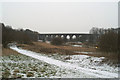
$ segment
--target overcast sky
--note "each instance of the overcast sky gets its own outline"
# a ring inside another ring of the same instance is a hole
[[[0,3],[0,20],[1,18],[3,23],[7,24],[5,25],[10,25],[14,27],[12,28],[22,28],[26,29],[26,28],[40,32],[81,32],[79,33],[85,32],[89,32],[89,30],[93,27],[104,27],[102,28],[118,27],[118,3],[116,2],[73,2],[65,1],[67,2],[58,2],[52,1],[54,2],[50,2],[44,1],[46,2],[4,2]],[[2,15],[2,18],[1,17]]]

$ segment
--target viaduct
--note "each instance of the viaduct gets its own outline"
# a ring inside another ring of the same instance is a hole
[[[46,41],[50,41],[54,38],[56,37],[60,37],[64,39],[66,41],[70,41],[71,42],[76,41],[76,42],[80,41],[83,42],[90,41],[95,42],[99,36],[94,34],[85,34],[81,33],[83,34],[79,33],[54,33],[56,34],[52,33],[48,33],[50,34],[39,34],[38,36],[38,40],[41,40],[45,42]],[[69,36],[69,40],[68,38]]]

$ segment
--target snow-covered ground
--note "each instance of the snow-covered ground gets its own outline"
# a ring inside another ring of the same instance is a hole
[[[0,63],[0,70],[2,73],[2,78],[25,78],[30,77],[34,78],[37,77],[35,78],[40,77],[46,77],[55,76],[55,75],[57,71],[57,70],[56,71],[57,67],[46,63],[36,59],[23,55],[19,54],[17,55],[1,56],[0,55],[0,59],[4,59],[1,61],[0,62],[1,64],[2,62],[2,66]],[[57,69],[60,70],[58,72],[61,70]]]
[[[82,47],[82,45],[71,45],[74,47]]]
[[[59,78],[57,77],[67,78],[65,77],[70,78],[70,77],[75,78],[77,77],[78,78],[118,78],[118,68],[114,66],[110,66],[106,64],[100,64],[100,62],[105,58],[103,57],[92,57],[84,55],[70,55],[72,56],[65,55],[61,55],[57,54],[53,55],[45,55],[38,53],[26,50],[19,48],[18,48],[15,46],[11,46],[10,48],[24,55],[34,58],[46,63],[51,65],[52,66],[56,66],[56,71],[59,71],[53,76],[48,76],[51,77]],[[69,60],[65,60],[63,59],[67,57],[68,57],[72,58]]]
[[[88,54],[92,54],[94,52],[81,52],[75,51],[75,53],[79,53]]]

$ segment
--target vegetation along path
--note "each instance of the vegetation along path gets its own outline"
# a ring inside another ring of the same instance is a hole
[[[69,60],[65,60],[67,61],[62,60],[62,57],[60,61],[58,58],[58,60],[52,57],[38,53],[35,52],[22,49],[15,46],[11,46],[10,48],[24,55],[29,56],[31,57],[47,63],[53,65],[60,67],[62,69],[70,70],[74,71],[74,75],[79,75],[76,77],[86,78],[84,77],[88,78],[89,77],[96,78],[100,77],[98,78],[117,78],[118,76],[117,70],[119,69],[112,67],[108,66],[110,65],[105,64],[100,66],[100,64],[98,67],[98,63],[105,57],[98,57],[100,58],[94,57],[93,57],[85,55],[71,55],[71,58],[73,59]],[[69,76],[61,76],[64,77],[71,77]],[[65,58],[67,56],[66,54]],[[60,77],[59,75],[58,77]],[[72,77],[74,77],[73,75]],[[85,63],[82,63],[83,62]],[[92,64],[89,64],[90,63]]]

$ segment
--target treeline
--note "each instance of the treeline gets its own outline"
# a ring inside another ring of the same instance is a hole
[[[99,34],[99,36],[97,42],[96,42],[100,51],[109,52],[118,52],[120,49],[120,42],[118,41],[120,41],[119,37],[120,39],[120,35],[119,31],[120,33],[120,28],[108,28],[110,29],[96,28],[95,27],[91,29],[90,32],[92,34]]]
[[[5,47],[6,48],[8,44],[8,43],[15,42],[22,44],[31,44],[32,41],[37,41],[38,39],[38,33],[30,30],[28,29],[25,30],[21,29],[14,29],[10,26],[6,26],[2,23],[1,22],[2,30],[2,43],[3,47]]]

